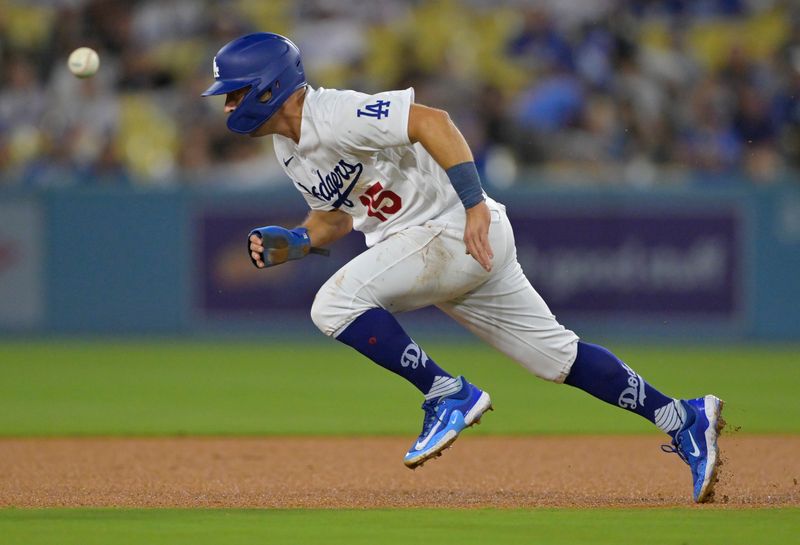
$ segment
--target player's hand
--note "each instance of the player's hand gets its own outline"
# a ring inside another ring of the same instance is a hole
[[[267,226],[252,230],[248,236],[248,249],[251,260],[256,267],[261,268],[268,267],[284,263],[290,260],[300,259],[306,256],[310,250],[310,241],[306,228],[300,227],[290,230],[277,226]]]
[[[470,255],[487,271],[491,271],[493,255],[489,240],[489,229],[491,222],[491,214],[489,209],[485,202],[482,202],[477,205],[466,210],[466,222],[464,234],[464,240],[466,247],[466,253]]]
[[[262,258],[264,251],[263,242],[262,238],[255,234],[251,234],[249,237],[249,247],[251,259],[257,268],[264,268],[265,264]]]

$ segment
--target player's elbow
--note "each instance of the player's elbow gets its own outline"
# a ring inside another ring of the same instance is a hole
[[[409,117],[409,126],[408,130],[410,142],[426,141],[424,140],[447,132],[450,128],[454,126],[448,112],[440,109],[415,104],[412,107]]]
[[[431,108],[429,122],[434,126],[447,126],[452,124],[452,119],[447,111],[435,108]]]

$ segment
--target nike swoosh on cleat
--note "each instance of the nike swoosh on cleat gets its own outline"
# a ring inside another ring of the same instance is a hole
[[[284,165],[284,166],[288,166],[288,165],[294,158],[294,156],[290,156],[289,158],[283,161]]]
[[[415,444],[415,449],[420,450],[424,448],[430,441],[432,437],[433,437],[443,421],[444,413],[437,421],[433,428],[430,431],[426,437],[421,441],[417,441]]]
[[[699,457],[701,453],[699,448],[692,435],[691,432],[688,434],[693,445],[694,449],[694,451],[690,453],[691,455],[695,457]]]

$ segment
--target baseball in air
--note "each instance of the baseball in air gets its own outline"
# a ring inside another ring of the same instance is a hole
[[[97,72],[100,63],[98,54],[94,49],[87,47],[81,47],[74,50],[70,55],[68,61],[68,68],[74,75],[80,78],[87,78],[92,76]]]

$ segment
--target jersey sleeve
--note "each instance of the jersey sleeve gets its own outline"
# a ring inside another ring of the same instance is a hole
[[[374,152],[381,149],[402,146],[411,144],[408,135],[408,123],[410,108],[414,101],[414,88],[390,91],[372,95],[356,92],[343,93],[333,109],[331,119],[331,131],[340,146],[353,152]]]

